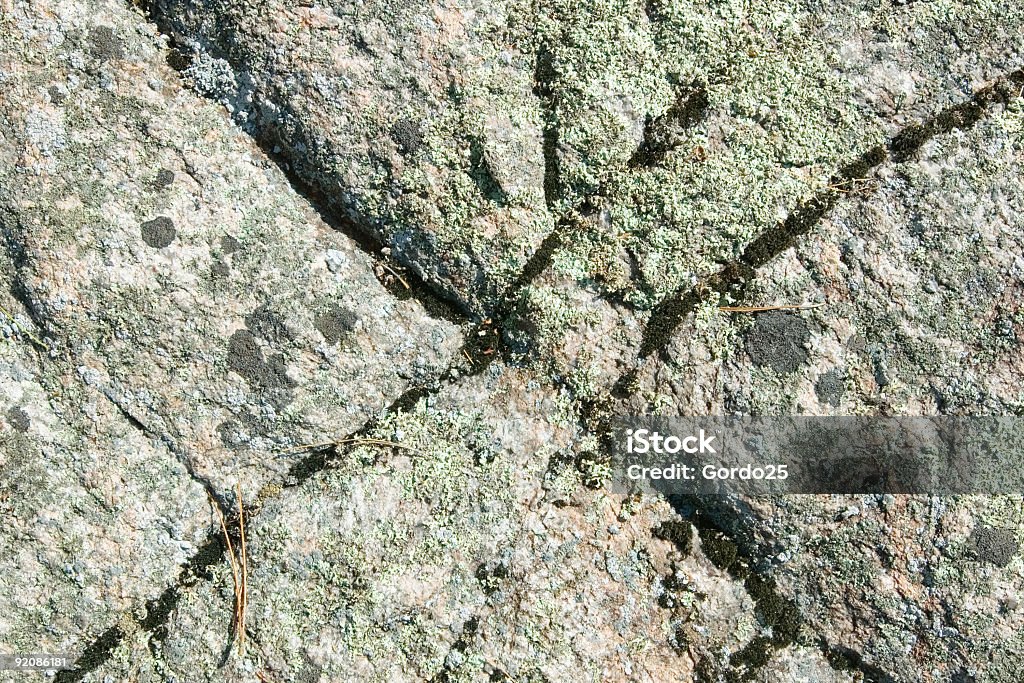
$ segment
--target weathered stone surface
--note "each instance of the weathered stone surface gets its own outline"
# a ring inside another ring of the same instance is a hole
[[[765,268],[747,288],[747,303],[758,305],[824,303],[814,310],[731,315],[716,310],[717,300],[705,302],[677,333],[663,357],[642,365],[637,392],[620,407],[625,412],[655,411],[667,414],[948,414],[1015,415],[1021,413],[1021,303],[1024,194],[1019,183],[1024,142],[1020,101],[966,131],[934,139],[913,160],[884,166],[799,244]],[[1022,583],[1020,496],[938,498],[796,496],[775,500],[746,500],[718,511],[718,520],[754,549],[786,595],[795,600],[812,630],[832,646],[850,648],[869,666],[903,681],[952,680],[968,675],[991,681],[1014,681],[1022,645],[1014,638],[1024,619],[1014,597]],[[799,347],[794,352],[794,335],[767,335],[764,330],[801,329]],[[787,358],[785,368],[759,361],[766,358]]]
[[[152,653],[148,632],[133,634],[88,681],[110,676],[145,681],[169,675],[181,680],[252,680],[256,671],[269,678],[352,680],[557,680],[687,680],[697,666],[715,672],[730,670],[730,655],[764,632],[745,584],[706,560],[690,524],[677,522],[665,502],[627,500],[586,487],[587,467],[577,468],[566,454],[588,447],[566,410],[565,397],[541,386],[534,375],[495,364],[482,374],[451,386],[407,412],[390,416],[368,435],[401,444],[403,448],[367,444],[350,450],[324,473],[268,502],[247,527],[250,580],[248,651],[221,667],[231,621],[231,578],[226,566],[217,567],[212,579],[185,595]],[[801,666],[827,668],[821,655],[804,653]]]
[[[55,362],[33,349],[24,331],[35,334],[30,320],[7,295],[9,268],[0,268],[0,344],[0,524],[0,591],[4,596],[4,609],[0,616],[0,641],[4,653],[44,653],[78,655],[125,614],[144,609],[145,601],[171,582],[205,536],[211,512],[203,486],[192,480],[174,453],[133,426],[102,394],[84,384],[69,364]],[[0,672],[1,681],[24,680],[25,673]]]
[[[586,2],[324,6],[311,3],[165,0],[145,4],[177,50],[162,50],[156,30],[116,1],[0,3],[0,215],[4,276],[26,308],[5,332],[0,375],[15,397],[0,405],[0,464],[12,473],[0,498],[15,514],[15,534],[41,533],[40,509],[63,526],[60,555],[31,554],[6,535],[15,590],[37,581],[73,611],[23,609],[0,623],[2,646],[75,649],[113,628],[124,637],[92,641],[100,656],[74,680],[474,680],[929,681],[1016,681],[1024,661],[1020,497],[802,497],[694,502],[626,499],[607,493],[602,432],[612,414],[1021,414],[1022,259],[1021,6],[984,1],[777,3]],[[178,566],[210,524],[203,484],[230,503],[235,480],[244,483],[251,571],[246,655],[231,652],[231,570],[209,542],[203,571],[173,583]],[[377,283],[372,261],[289,188],[297,178],[426,281],[485,321],[461,352],[459,331]],[[356,432],[378,440],[319,457],[292,448]],[[53,482],[70,507],[33,493],[43,455],[57,464]],[[825,303],[802,310],[726,313],[720,305]],[[171,521],[180,552],[159,555],[158,515]],[[229,113],[185,90],[166,61]],[[280,156],[282,173],[245,134]],[[82,450],[103,466],[80,466]]]
[[[540,102],[533,94],[534,56],[519,49],[512,36],[525,30],[513,4],[501,2],[413,5],[382,0],[355,6],[342,3],[301,6],[294,3],[202,2],[164,0],[154,3],[154,14],[193,56],[186,74],[198,89],[226,102],[237,120],[281,151],[302,177],[316,186],[333,207],[379,237],[397,258],[477,314],[497,302],[552,226],[544,202],[544,164]]]
[[[586,12],[574,3],[550,3],[539,10],[537,42],[550,48],[550,103],[557,125],[560,216],[578,211],[587,226],[554,263],[567,274],[618,299],[648,308],[678,288],[687,288],[738,255],[760,234],[778,223],[799,204],[831,184],[840,170],[906,126],[966,100],[987,82],[1021,67],[1021,49],[1015,37],[1024,27],[1022,10],[989,3],[909,3],[905,6],[855,2],[798,4],[794,3],[681,3],[588,3]]]
[[[196,472],[224,490],[240,479],[251,493],[292,465],[289,447],[343,437],[383,410],[408,387],[432,383],[461,342],[455,325],[429,317],[415,300],[396,300],[375,278],[371,261],[350,239],[328,227],[219,107],[183,89],[151,27],[117,2],[61,3],[18,7],[3,16],[4,43],[0,52],[4,130],[0,153],[0,199],[4,205],[6,250],[18,266],[17,281],[61,357],[73,359],[83,378],[180,455]]]

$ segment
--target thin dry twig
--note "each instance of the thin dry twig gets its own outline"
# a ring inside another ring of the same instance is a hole
[[[27,329],[6,309],[0,305],[0,314],[9,319],[12,325],[27,338],[32,342],[46,351],[49,352],[51,348],[44,341]]]
[[[732,312],[749,313],[770,311],[783,310],[809,310],[825,306],[825,302],[802,304],[790,304],[763,306],[719,306],[718,310],[726,312]]]
[[[308,444],[303,444],[281,452],[283,454],[289,454],[309,450],[346,445],[377,445],[398,448],[411,451],[415,451],[416,449],[408,445],[382,439],[366,438],[347,438],[339,440]]]
[[[381,265],[399,280],[399,282],[403,285],[406,290],[411,289],[409,284],[399,273],[385,262],[381,261]]]
[[[247,559],[247,551],[245,529],[245,513],[240,483],[236,481],[236,492],[239,510],[240,549],[240,582],[239,603],[237,621],[237,632],[239,636],[239,655],[244,657],[244,651],[246,627],[246,611],[248,598],[247,585],[248,570]]]

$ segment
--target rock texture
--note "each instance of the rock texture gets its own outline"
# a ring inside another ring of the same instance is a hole
[[[1021,496],[803,496],[688,500],[626,497],[607,491],[609,419],[630,415],[1021,415],[1024,165],[1024,11],[1014,3],[978,2],[472,2],[412,4],[210,0],[0,0],[0,511],[0,587],[15,607],[0,615],[0,652],[68,652],[81,658],[59,681],[637,681],[1016,682],[1024,654]],[[243,523],[248,564],[245,632],[232,627],[239,609],[230,561],[241,547]]]
[[[0,198],[5,208],[5,239],[19,289],[59,355],[74,359],[79,375],[221,491],[242,479],[250,495],[294,464],[289,452],[297,445],[340,439],[386,408],[409,387],[432,383],[461,343],[454,325],[431,318],[416,301],[396,299],[376,280],[371,259],[352,240],[328,227],[219,107],[183,89],[176,73],[163,63],[159,42],[129,9],[113,4],[59,4],[47,18],[41,6],[14,12],[7,19],[3,90],[5,130]]]
[[[481,314],[498,302],[552,226],[544,202],[543,124],[540,103],[532,94],[535,56],[516,47],[514,36],[527,31],[515,6],[501,2],[411,5],[386,1],[358,5],[324,4],[164,1],[154,3],[153,16],[171,32],[192,61],[184,73],[198,89],[226,102],[235,118],[294,165],[295,172],[320,191],[328,204],[393,250],[395,256],[470,311]]]

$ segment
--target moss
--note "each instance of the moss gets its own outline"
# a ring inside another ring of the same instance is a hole
[[[796,640],[801,624],[800,614],[794,602],[781,596],[773,579],[768,578],[752,573],[745,581],[745,586],[749,594],[755,601],[758,616],[762,623],[772,629],[771,641],[774,646],[780,648],[790,644]]]
[[[408,155],[413,155],[422,148],[424,141],[424,134],[420,122],[406,118],[397,120],[392,126],[390,133],[392,138],[398,146],[401,152]]]
[[[758,636],[751,640],[744,648],[730,656],[729,662],[731,670],[726,673],[726,680],[730,683],[736,683],[753,679],[757,671],[768,663],[774,650],[772,640],[763,636]]]
[[[671,520],[662,523],[652,531],[653,535],[657,538],[671,542],[684,557],[688,556],[692,548],[693,525],[689,521],[683,520]]]
[[[698,531],[700,536],[702,553],[717,567],[730,572],[734,572],[740,569],[738,565],[739,555],[738,545],[722,532],[711,528],[698,526]]]
[[[325,310],[315,316],[314,325],[329,344],[335,344],[348,338],[355,329],[358,318],[354,312],[336,305],[331,305]]]

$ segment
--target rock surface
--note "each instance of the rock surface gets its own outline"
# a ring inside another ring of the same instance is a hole
[[[179,566],[189,560],[205,537],[211,518],[206,492],[165,445],[141,432],[100,392],[84,383],[72,364],[51,360],[24,337],[24,330],[35,336],[30,319],[8,295],[6,285],[0,294],[0,307],[12,317],[0,317],[0,515],[4,521],[0,533],[0,589],[6,597],[6,608],[0,620],[0,639],[4,653],[47,653],[77,656],[126,614],[144,609],[145,602],[179,577]],[[0,269],[0,283],[9,284],[9,268]],[[0,681],[14,680],[7,671],[0,673]]]
[[[223,492],[241,479],[249,495],[290,468],[295,445],[340,439],[382,411],[409,387],[429,384],[444,371],[461,342],[455,325],[432,318],[416,301],[396,299],[376,280],[371,259],[350,239],[328,227],[290,188],[284,176],[217,107],[182,88],[177,74],[164,64],[158,39],[129,9],[112,3],[53,5],[54,18],[41,18],[45,5],[9,14],[2,62],[5,127],[0,197],[5,209],[5,238],[23,295],[59,354],[73,359],[83,378]]]
[[[121,0],[0,0],[0,480],[0,508],[12,521],[0,535],[0,584],[18,608],[0,616],[0,651],[52,650],[84,655],[59,681],[522,680],[923,682],[1016,681],[1024,658],[1020,496],[822,496],[697,500],[624,497],[607,490],[607,421],[623,414],[1021,415],[1024,165],[1024,9],[1010,2],[769,2],[340,3],[156,0],[137,11]],[[221,507],[234,552],[245,536],[249,572],[244,652],[239,650],[231,555],[211,504]]]

